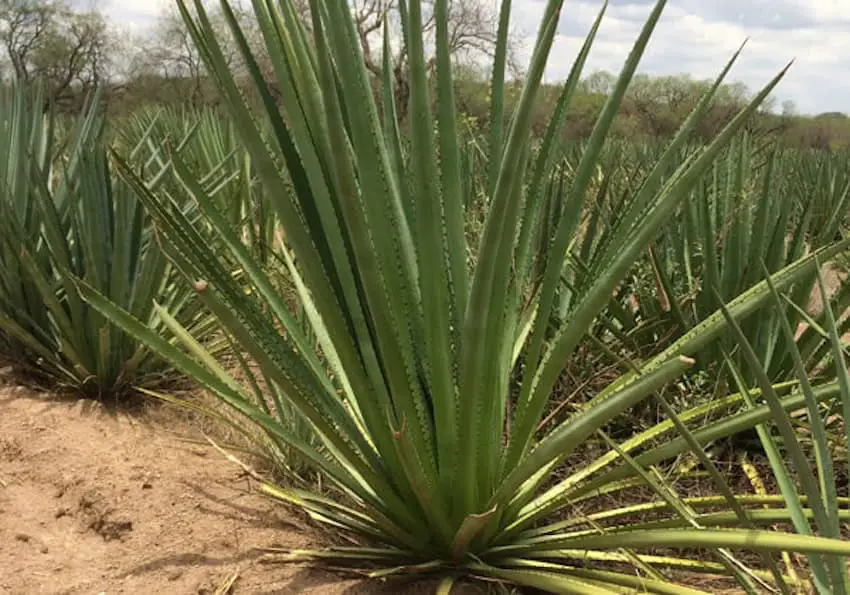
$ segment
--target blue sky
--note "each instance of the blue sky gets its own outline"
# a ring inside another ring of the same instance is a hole
[[[833,111],[850,112],[850,1],[840,0],[670,0],[639,70],[655,75],[689,73],[696,78],[712,78],[745,39],[750,39],[731,76],[755,89],[764,84],[789,60],[795,59],[795,64],[775,94],[778,102],[791,98],[803,114]],[[653,4],[654,0],[612,0],[589,61],[588,72],[599,68],[617,73]],[[546,74],[547,80],[554,81],[565,76],[582,41],[601,5],[601,0],[565,1],[557,37]],[[116,23],[140,29],[155,22],[156,14],[169,4],[169,0],[99,0],[95,4],[104,9]],[[525,49],[530,50],[546,0],[514,0],[514,24],[519,34],[526,38]],[[87,5],[90,0],[74,0],[77,5]]]

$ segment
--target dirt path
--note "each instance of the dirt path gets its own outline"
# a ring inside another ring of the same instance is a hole
[[[286,518],[287,510],[250,491],[247,479],[215,450],[180,441],[178,424],[110,412],[91,402],[59,402],[41,397],[22,387],[3,385],[0,377],[0,594],[48,594],[213,594],[229,577],[238,576],[231,593],[272,594],[304,593],[329,594],[374,592],[332,575],[262,560],[261,548],[272,546],[307,547],[312,545],[301,519]]]

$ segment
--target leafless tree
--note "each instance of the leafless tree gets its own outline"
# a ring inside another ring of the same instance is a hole
[[[96,11],[75,11],[59,0],[0,0],[0,42],[11,68],[11,75],[22,81],[38,81],[43,84],[49,100],[61,103],[77,95],[84,94],[109,76],[113,41],[108,25],[102,14]]]
[[[54,21],[58,7],[57,3],[35,0],[0,0],[0,36],[7,58],[11,65],[14,76],[25,81],[30,78],[31,59],[34,54],[38,53],[43,44],[49,28]]]
[[[101,14],[96,12],[84,13],[73,13],[62,11],[55,27],[50,30],[44,49],[34,58],[35,73],[38,77],[49,82],[52,95],[58,101],[64,100],[74,89],[84,92],[105,81],[109,74],[111,41],[106,22]]]
[[[390,60],[392,67],[391,77],[400,114],[404,115],[409,97],[408,74],[409,64],[400,21],[398,0],[349,0],[367,69],[376,77],[383,77],[383,23],[388,23],[393,55]],[[179,14],[174,10],[162,15],[149,36],[145,53],[148,72],[182,84],[192,80],[192,99],[197,101],[202,99],[206,75],[203,61]],[[493,56],[496,45],[498,14],[491,0],[449,0],[449,39],[450,51],[456,62],[477,63],[486,62]],[[231,5],[250,45],[254,47],[261,72],[271,80],[275,74],[269,55],[265,55],[263,37],[258,24],[244,2],[235,1]],[[228,62],[238,76],[243,75],[239,53],[221,14],[214,8],[208,15],[217,31],[217,38]],[[435,0],[423,0],[424,35],[426,48],[433,47],[436,28],[433,6]],[[511,35],[508,56],[509,67],[516,75],[520,72],[516,56],[518,45],[517,36]],[[295,8],[302,17],[304,25],[310,31],[311,21],[308,0],[295,0]],[[433,58],[428,62],[429,71],[434,68],[435,62]]]
[[[353,0],[352,4],[366,67],[377,76],[382,76],[383,60],[381,53],[384,23],[389,23],[391,39],[399,41],[394,44],[394,52],[391,58],[393,83],[398,109],[402,115],[405,111],[409,97],[408,71],[409,65],[406,44],[401,43],[402,34],[397,0]],[[494,8],[495,4],[484,0],[450,0],[448,8],[448,28],[449,50],[455,61],[471,63],[492,59],[496,48],[499,12]],[[436,25],[433,0],[424,0],[423,5],[423,35],[426,48],[435,45]],[[508,48],[508,65],[515,75],[520,73],[516,53],[518,42],[515,36],[511,35]],[[427,65],[430,71],[435,67],[435,60],[432,56]]]
[[[390,59],[391,73],[398,110],[403,116],[409,99],[409,56],[403,39],[398,0],[349,0],[367,69],[378,78],[383,76],[383,47],[384,23],[388,24],[393,54]],[[493,2],[486,0],[449,0],[448,13],[448,26],[449,50],[456,62],[476,63],[492,59],[496,46],[499,14]],[[434,46],[436,31],[434,0],[423,0],[423,35],[426,49]],[[508,66],[514,75],[519,75],[521,70],[517,56],[519,44],[518,36],[511,33],[508,46]],[[310,28],[309,13],[306,1],[296,6],[305,17],[305,25]],[[427,63],[429,71],[436,65],[433,56]]]
[[[161,15],[145,43],[145,49],[141,64],[137,64],[139,70],[161,77],[168,82],[179,84],[190,82],[192,103],[197,104],[203,101],[203,92],[206,73],[204,62],[180,14],[175,8]],[[218,32],[217,38],[222,46],[226,59],[230,64],[236,60],[237,52],[230,40],[229,32],[220,14],[214,11],[210,16]]]

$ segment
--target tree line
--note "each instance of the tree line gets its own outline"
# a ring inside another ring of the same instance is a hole
[[[96,9],[76,9],[64,0],[0,0],[0,84],[14,79],[42,83],[47,101],[66,111],[78,111],[93,88],[103,86],[110,111],[120,116],[146,106],[217,106],[218,97],[205,72],[202,59],[175,8],[162,13],[151,27],[139,33],[117,27]],[[489,91],[483,66],[493,56],[498,18],[492,3],[485,0],[451,0],[448,35],[455,60],[457,96],[469,123],[483,125],[488,113]],[[661,76],[641,75],[636,76],[622,105],[614,132],[623,139],[663,139],[673,134],[710,83],[687,75]],[[791,101],[778,106],[769,100],[754,124],[774,135],[787,146],[831,151],[850,147],[850,117],[842,113],[800,115]],[[381,53],[384,23],[389,24],[392,39],[401,38],[396,0],[350,0],[367,68],[377,80],[383,77],[384,62]],[[586,75],[575,95],[564,131],[565,140],[586,138],[616,79],[615,74],[599,71]],[[722,88],[711,111],[696,131],[703,138],[713,137],[752,95],[743,83],[729,83]],[[399,113],[404,114],[407,103],[407,54],[402,44],[394,43],[389,66]],[[210,13],[214,26],[219,29],[223,55],[237,74],[248,77],[220,10]],[[560,89],[556,85],[545,85],[533,122],[534,132],[541,132],[551,117]],[[236,4],[234,13],[252,46],[260,48],[263,44],[262,32],[251,13]],[[519,34],[511,34],[507,61],[512,77],[521,78]],[[260,69],[270,83],[274,80],[274,63],[266,53],[257,52]],[[434,36],[434,19],[426,1],[425,24],[426,42]],[[306,15],[307,0],[296,0],[296,7]],[[304,18],[305,29],[309,31],[310,21]]]

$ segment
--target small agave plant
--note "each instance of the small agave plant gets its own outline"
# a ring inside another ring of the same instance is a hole
[[[105,145],[106,125],[95,96],[83,114],[65,122],[67,130],[56,130],[59,121],[53,109],[43,112],[43,90],[18,81],[0,92],[0,356],[37,375],[54,387],[96,399],[123,400],[132,396],[131,385],[160,386],[174,374],[171,366],[106,319],[77,295],[73,280],[81,278],[152,327],[161,328],[154,306],[154,299],[167,306],[173,316],[200,338],[209,327],[210,318],[199,310],[199,304],[156,243],[144,207],[132,185],[116,174]],[[143,135],[133,149],[146,146],[151,140]],[[160,182],[152,176],[151,187]],[[204,342],[213,349],[213,341]]]
[[[503,0],[493,76],[486,190],[488,208],[480,241],[469,247],[464,230],[467,181],[463,179],[446,18],[450,0],[434,0],[436,73],[431,88],[423,32],[423,1],[400,2],[400,14],[410,59],[409,142],[403,142],[390,82],[384,80],[379,111],[347,0],[310,0],[308,28],[291,0],[252,0],[283,103],[279,106],[227,1],[221,4],[261,105],[245,97],[229,69],[202,1],[191,7],[180,0],[178,6],[247,148],[259,179],[284,229],[289,248],[280,252],[310,326],[309,334],[221,210],[175,152],[173,169],[227,252],[213,251],[170,193],[152,191],[125,166],[122,171],[148,206],[164,248],[234,344],[253,361],[263,380],[245,389],[163,310],[161,316],[183,346],[172,344],[84,284],[79,285],[89,302],[218,396],[276,445],[295,451],[322,475],[329,492],[263,484],[264,491],[353,536],[361,545],[292,552],[290,557],[372,569],[373,576],[439,575],[443,594],[460,578],[478,577],[562,593],[698,593],[681,584],[682,571],[722,574],[734,578],[749,592],[790,589],[789,572],[780,569],[773,555],[786,550],[805,552],[818,570],[821,593],[847,592],[843,558],[850,550],[831,523],[815,532],[799,522],[796,534],[766,529],[817,508],[808,494],[758,497],[733,493],[701,447],[814,402],[829,402],[843,393],[837,382],[804,392],[785,384],[766,396],[748,390],[678,414],[670,407],[662,389],[692,366],[691,355],[718,337],[728,326],[772,300],[772,287],[762,282],[705,320],[664,353],[616,381],[562,423],[540,433],[538,426],[562,367],[656,232],[783,76],[781,72],[710,142],[666,175],[738,55],[730,61],[639,187],[632,226],[622,226],[616,250],[562,317],[556,334],[547,332],[568,250],[577,232],[585,198],[620,103],[666,3],[657,1],[633,48],[569,183],[562,215],[547,242],[537,238],[544,194],[556,163],[555,143],[606,7],[594,23],[566,82],[542,144],[531,150],[530,117],[561,14],[562,0],[547,0],[527,76],[507,128],[504,120],[505,52],[511,0]],[[693,498],[678,495],[670,477],[661,478],[657,465],[691,452],[716,485],[717,496]],[[617,443],[603,432],[617,416],[650,397],[663,406],[667,421]],[[773,291],[783,291],[843,247],[837,244],[773,275]],[[312,441],[290,428],[288,406],[310,425]],[[616,492],[621,503],[636,486],[639,504],[612,507],[605,496]],[[762,562],[750,569],[733,552],[754,549]],[[553,474],[572,460],[574,472]],[[799,506],[785,509],[789,497]]]

